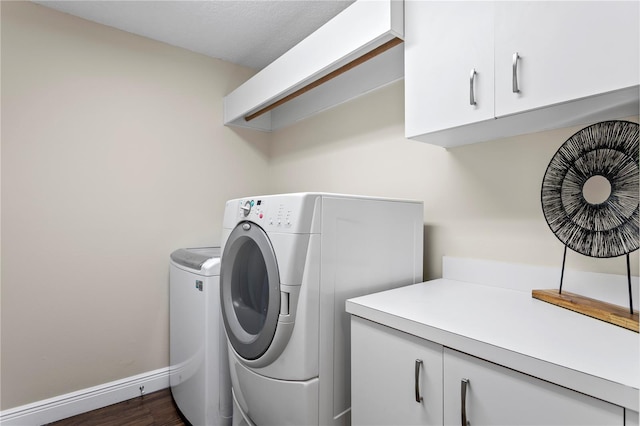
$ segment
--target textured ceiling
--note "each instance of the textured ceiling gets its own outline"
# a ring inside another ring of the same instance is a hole
[[[35,3],[99,23],[227,61],[260,70],[288,50],[351,4],[354,0],[223,0],[179,1],[155,0],[133,1],[109,0],[87,0],[81,1],[64,0],[60,1],[35,1]]]

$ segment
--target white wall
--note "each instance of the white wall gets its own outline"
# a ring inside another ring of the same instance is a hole
[[[249,77],[253,71],[63,14],[29,2],[1,2],[2,86],[1,198],[2,204],[1,408],[6,409],[168,366],[168,256],[172,250],[187,246],[219,245],[225,199],[267,191],[268,135],[231,130],[222,125],[222,97]]]
[[[549,229],[543,216],[540,200],[541,183],[548,164],[558,148],[574,133],[584,126],[548,131],[447,150],[404,138],[404,111],[403,82],[398,82],[384,88],[275,133],[271,144],[270,174],[275,192],[305,191],[321,191],[410,198],[424,201],[425,241],[425,279],[441,277],[441,260],[443,255],[490,259],[540,265],[561,266],[564,247]],[[567,268],[626,275],[625,257],[604,260],[590,258],[571,252],[567,255]],[[632,274],[638,275],[638,252],[632,255]],[[549,288],[554,288],[558,283],[549,283]]]

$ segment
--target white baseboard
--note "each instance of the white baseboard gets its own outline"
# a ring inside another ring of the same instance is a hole
[[[164,389],[169,387],[169,367],[160,369],[104,384],[6,410],[0,412],[0,425],[5,426],[37,426],[52,422],[141,396],[140,388],[144,386],[144,394]]]

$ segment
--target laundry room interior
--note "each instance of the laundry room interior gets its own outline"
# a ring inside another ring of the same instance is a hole
[[[148,374],[146,393],[168,387],[170,334],[169,255],[178,248],[222,246],[224,241],[223,223],[226,201],[264,195],[298,193],[330,193],[422,201],[422,275],[417,282],[443,279],[443,258],[461,258],[555,269],[566,268],[583,273],[622,275],[621,288],[626,291],[627,266],[624,257],[595,258],[572,251],[550,230],[541,205],[541,186],[549,163],[563,143],[585,127],[604,121],[600,117],[564,127],[536,131],[447,148],[405,137],[405,79],[400,79],[279,129],[268,132],[224,124],[223,98],[256,74],[257,70],[77,17],[31,1],[1,1],[1,29],[1,268],[0,415],[29,415],[29,410],[47,411],[43,401],[62,405],[61,398],[92,390],[94,399],[105,385]],[[638,307],[637,292],[640,257],[636,249],[627,257],[636,297],[632,311]],[[640,123],[636,113],[604,118]],[[629,406],[637,425],[637,376],[634,405]],[[136,384],[127,399],[142,396],[143,390]],[[540,283],[538,288],[555,288],[556,281]],[[47,422],[61,419],[60,410],[50,417]],[[637,331],[630,334],[638,351]],[[638,71],[638,51],[631,61]]]

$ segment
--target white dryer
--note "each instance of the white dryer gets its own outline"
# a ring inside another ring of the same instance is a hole
[[[222,426],[231,424],[232,407],[227,344],[220,314],[219,291],[220,259],[220,247],[179,249],[170,254],[170,372],[169,376],[172,395],[180,411],[192,425]]]
[[[318,193],[302,193],[250,197],[228,201],[224,214],[220,287],[222,314],[229,345],[229,360],[234,403],[233,424],[278,425],[315,425],[350,424],[350,322],[345,310],[345,299],[423,281],[423,202]]]

